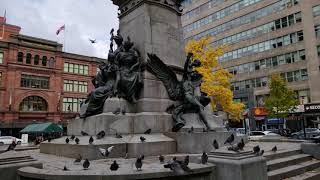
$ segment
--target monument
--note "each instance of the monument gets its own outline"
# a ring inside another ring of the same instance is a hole
[[[41,143],[40,152],[75,158],[79,154],[90,159],[98,159],[102,158],[97,152],[97,148],[113,145],[116,149],[110,157],[136,157],[141,154],[148,156],[163,154],[182,153],[201,153],[205,151],[209,152],[212,148],[212,140],[216,139],[220,144],[231,134],[222,127],[222,120],[214,116],[209,103],[211,99],[200,92],[201,75],[193,71],[193,67],[202,65],[197,60],[193,60],[192,54],[185,55],[183,49],[181,24],[180,20],[181,10],[180,1],[168,0],[113,0],[113,3],[119,7],[119,29],[114,36],[114,29],[111,30],[111,41],[108,61],[100,66],[101,70],[93,82],[96,88],[89,94],[87,100],[81,107],[80,117],[71,121],[68,126],[68,136],[74,135],[80,138],[80,144],[76,146],[72,144],[65,144],[63,139],[48,143]],[[89,136],[96,136],[100,131],[107,135],[103,138],[96,140],[94,146],[88,143]],[[147,139],[143,142],[139,140],[141,136]],[[114,49],[114,41],[118,47]],[[143,134],[149,129],[149,133]]]

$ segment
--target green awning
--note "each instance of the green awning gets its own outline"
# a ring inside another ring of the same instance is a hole
[[[32,124],[31,124],[27,126],[19,132],[22,133],[48,133],[59,132],[63,132],[63,129],[58,125],[54,123],[50,122],[46,123]]]

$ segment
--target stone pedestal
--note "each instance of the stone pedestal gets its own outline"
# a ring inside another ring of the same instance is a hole
[[[257,156],[252,153],[254,152],[248,152],[234,153],[230,152],[214,152],[209,154],[209,162],[213,163],[217,166],[216,171],[216,178],[219,179],[242,180],[268,180],[267,171],[266,159],[262,156]]]

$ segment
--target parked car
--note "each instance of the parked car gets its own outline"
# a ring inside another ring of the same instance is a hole
[[[270,131],[251,131],[249,135],[249,140],[258,140],[265,137],[274,137],[279,136],[279,135]]]
[[[245,135],[246,133],[245,132],[245,128],[236,128],[235,131],[238,135]],[[248,134],[248,129],[247,132]]]
[[[9,136],[0,136],[0,145],[11,144],[13,141],[17,144],[21,144],[22,140],[15,137]]]
[[[320,130],[317,128],[305,128],[306,136],[307,139],[314,138],[312,137],[320,136]],[[303,129],[299,131],[291,134],[291,137],[297,139],[303,139],[304,137],[304,131]]]

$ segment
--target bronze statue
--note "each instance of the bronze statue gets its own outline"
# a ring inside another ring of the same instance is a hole
[[[113,28],[110,33],[111,37],[110,49],[108,55],[108,61],[102,63],[99,67],[100,71],[92,81],[95,88],[88,96],[85,102],[81,106],[80,117],[84,118],[90,116],[102,113],[105,100],[109,97],[113,97],[115,96],[122,97],[131,102],[135,102],[138,94],[142,86],[142,83],[140,75],[141,71],[140,66],[140,55],[138,51],[133,48],[133,44],[128,36],[127,41],[124,42],[119,30],[118,29],[116,37],[113,34]],[[113,51],[113,41],[115,41],[117,45],[117,49]]]
[[[185,124],[185,119],[181,116],[186,113],[199,113],[201,119],[208,129],[211,130],[208,125],[208,121],[204,115],[204,107],[210,103],[210,99],[205,93],[201,93],[201,95],[195,95],[195,89],[201,85],[201,81],[202,77],[200,74],[193,70],[193,67],[197,67],[201,65],[200,61],[195,60],[191,63],[192,54],[188,54],[184,67],[184,71],[183,76],[181,81],[178,81],[176,74],[154,54],[148,54],[149,60],[148,58],[147,65],[151,72],[162,81],[167,90],[170,99],[176,101],[180,101],[180,105],[171,105],[168,109],[172,114],[173,119],[175,123],[174,128],[173,126],[172,131],[176,132],[180,130]]]

